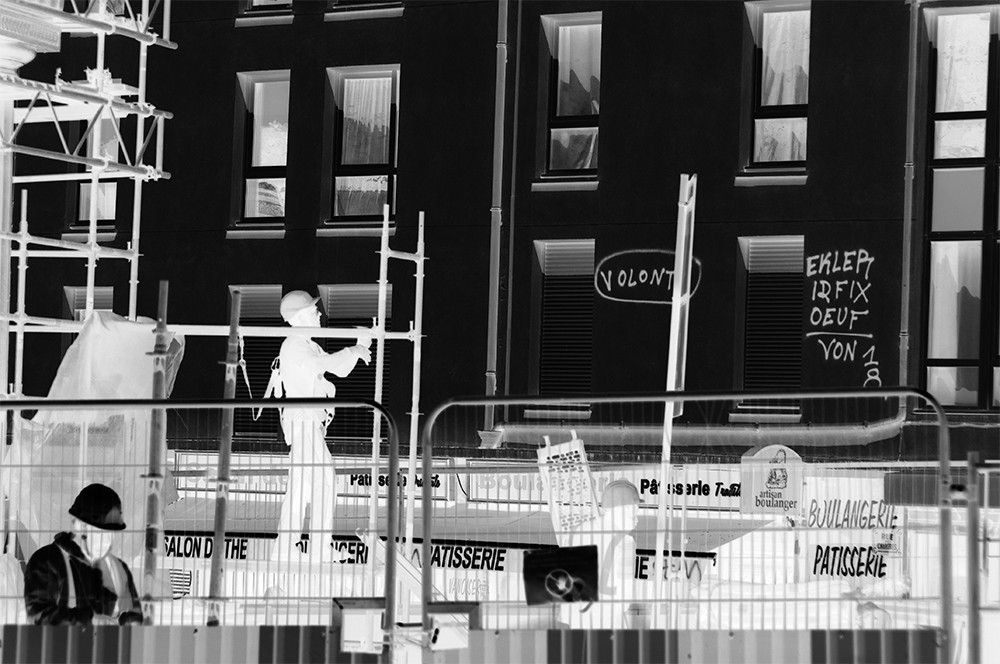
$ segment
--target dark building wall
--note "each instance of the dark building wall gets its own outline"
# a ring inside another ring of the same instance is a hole
[[[742,2],[511,2],[503,262],[507,363],[501,355],[501,387],[514,394],[531,390],[534,239],[595,238],[596,261],[621,250],[674,247],[678,174],[699,175],[694,254],[701,262],[701,282],[691,304],[688,388],[739,389],[741,236],[803,234],[805,256],[864,249],[875,257],[867,293],[873,303],[866,322],[876,348],[882,385],[898,381],[897,359],[908,8],[903,2],[813,2],[807,183],[794,186],[739,187],[741,130],[748,120],[744,98],[746,12]],[[224,324],[228,319],[227,284],[262,283],[312,289],[319,283],[373,283],[378,277],[377,237],[316,237],[315,229],[326,217],[330,183],[325,173],[325,69],[337,66],[400,63],[399,187],[393,248],[414,250],[418,210],[426,212],[426,279],[421,403],[425,412],[450,395],[483,393],[485,371],[497,2],[406,2],[402,17],[325,22],[322,3],[296,1],[291,25],[236,26],[236,2],[175,2],[172,36],[178,50],[150,49],[148,99],[175,115],[167,124],[164,163],[172,178],[144,187],[139,314],[155,315],[157,280],[170,280],[172,323]],[[540,132],[541,15],[583,11],[603,11],[601,158],[597,191],[538,192],[530,187],[538,178],[537,143]],[[227,239],[233,202],[234,134],[238,71],[291,69],[287,210],[284,239]],[[602,392],[660,390],[665,384],[669,307],[616,303],[595,296],[593,389]],[[222,394],[223,341],[192,338],[174,390],[177,396],[216,397]],[[870,376],[863,362],[827,362],[817,342],[804,340],[803,385],[813,387],[861,387]],[[387,377],[388,405],[404,424],[409,406],[410,344],[394,342],[392,373]],[[393,328],[406,329],[414,314],[412,266],[393,263],[389,274],[394,287]],[[61,284],[81,277],[60,266],[45,291],[33,291],[39,314],[56,316]],[[125,271],[101,263],[101,279],[117,284],[118,310],[128,286]],[[31,378],[41,394],[57,364],[58,349],[38,359],[45,368]],[[75,48],[29,65],[50,70]],[[813,305],[808,277],[802,317],[808,327]],[[51,220],[65,219],[60,197],[53,195]],[[127,224],[119,203],[119,244],[127,241]]]
[[[694,254],[702,263],[701,283],[691,302],[687,387],[695,389],[739,389],[736,349],[743,335],[737,306],[741,264],[737,237],[760,235],[803,235],[805,256],[863,248],[876,258],[866,293],[873,301],[864,327],[876,344],[882,385],[898,381],[898,329],[908,9],[904,3],[860,3],[812,2],[807,183],[803,185],[744,187],[733,184],[740,171],[740,129],[747,116],[743,99],[745,8],[741,2],[683,2],[595,3],[531,2],[523,6],[519,122],[515,180],[513,301],[527,301],[533,239],[595,238],[595,262],[623,249],[674,249],[679,173],[698,174]],[[535,141],[540,131],[538,71],[544,53],[539,25],[543,14],[602,10],[603,37],[599,183],[597,191],[533,192],[530,185],[539,180]],[[595,296],[593,388],[597,391],[659,390],[665,385],[669,307],[615,302]],[[813,387],[860,387],[869,378],[864,364],[827,361],[815,340],[804,341],[803,385]],[[529,309],[513,305],[510,386],[514,393],[529,389]],[[811,282],[807,277],[803,319],[807,328],[812,309]]]

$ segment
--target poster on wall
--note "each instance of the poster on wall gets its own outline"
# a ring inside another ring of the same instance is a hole
[[[790,516],[797,516],[802,511],[802,484],[803,466],[801,458],[795,451],[784,445],[775,444],[754,448],[744,454],[741,460],[741,508],[744,514],[774,514]]]

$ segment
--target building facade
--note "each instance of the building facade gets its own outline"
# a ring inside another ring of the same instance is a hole
[[[414,247],[418,212],[427,215],[422,410],[455,395],[498,394],[574,395],[659,391],[665,386],[673,250],[680,174],[698,175],[686,388],[697,390],[782,390],[911,386],[925,389],[949,410],[955,442],[981,445],[995,439],[1000,403],[1000,276],[997,4],[957,2],[715,1],[578,2],[565,0],[173,2],[174,52],[151,52],[149,98],[173,113],[162,149],[170,178],[144,193],[139,314],[154,315],[157,280],[170,280],[170,322],[224,325],[231,288],[242,287],[246,324],[278,324],[281,292],[302,287],[320,297],[335,326],[365,325],[374,316],[381,209],[389,205],[393,246]],[[174,395],[207,398],[221,396],[224,341],[190,338]],[[87,191],[62,183],[32,186],[33,210],[51,235],[73,234]],[[28,299],[39,316],[72,317],[80,275],[57,265]],[[410,346],[390,344],[385,403],[401,421],[409,408]],[[24,392],[44,395],[66,341],[41,334],[25,348],[34,365]],[[714,416],[722,422],[765,423],[802,417],[794,403],[762,404],[748,400]],[[391,328],[405,331],[415,312],[413,280],[405,268],[391,270]],[[277,346],[270,340],[248,340],[245,351],[252,393],[262,394]],[[100,194],[110,243],[126,246],[122,184]],[[97,282],[106,307],[122,312],[128,274],[102,263]],[[26,65],[33,79],[75,76],[70,39],[61,52]],[[372,374],[361,372],[340,396],[365,396]],[[245,421],[247,435],[277,436],[275,423]]]

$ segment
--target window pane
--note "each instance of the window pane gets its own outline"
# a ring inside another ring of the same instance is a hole
[[[987,110],[987,88],[990,29],[990,12],[977,13],[945,15],[939,16],[937,24],[937,47],[938,51],[937,70],[936,112],[978,111]]]
[[[364,215],[376,215],[381,217],[387,199],[388,179],[384,174],[375,176],[359,176],[339,177],[335,178],[335,216]]]
[[[973,367],[927,367],[927,391],[943,405],[968,406],[976,406],[978,402],[978,369]]]
[[[1000,406],[1000,368],[993,368],[993,395],[992,406],[996,407]]]
[[[571,129],[554,129],[550,131],[550,170],[558,170],[596,169],[598,164],[598,128],[573,128]]]
[[[755,119],[755,161],[759,162],[780,161],[804,161],[806,158],[807,118],[779,118],[775,119]]]
[[[246,184],[245,208],[244,217],[284,217],[285,187],[285,178],[273,178],[271,179],[247,179]]]
[[[392,98],[392,80],[389,76],[376,78],[349,78],[344,80],[344,121],[341,159],[343,164],[387,164],[389,160],[389,146],[390,114]]]
[[[765,106],[808,103],[810,24],[810,10],[763,13],[762,40],[761,104]]]
[[[983,215],[985,168],[970,168],[968,169],[933,169],[933,178],[932,231],[977,231],[983,229]]]
[[[114,220],[116,215],[117,182],[99,182],[98,187],[96,220]],[[91,188],[91,183],[84,182],[80,184],[78,214],[78,220],[87,222],[90,218]]]
[[[558,27],[558,69],[559,85],[557,103],[557,115],[562,116],[587,115],[597,115],[600,109],[601,56],[601,24],[589,25],[566,25]]]
[[[934,157],[938,159],[973,158],[982,158],[985,154],[985,137],[986,123],[985,119],[979,120],[968,120],[941,121],[935,122]]]
[[[97,158],[106,158],[112,161],[118,161],[119,153],[119,147],[118,138],[116,132],[115,121],[111,119],[103,119],[99,121],[101,132],[101,142],[99,148],[95,143],[94,139],[96,135],[97,125],[93,127],[88,138],[88,155]]]
[[[982,255],[980,242],[976,241],[931,242],[931,270],[929,340],[928,357],[974,359],[979,356],[980,298]]]
[[[253,145],[252,166],[286,166],[287,148],[289,81],[253,82]]]

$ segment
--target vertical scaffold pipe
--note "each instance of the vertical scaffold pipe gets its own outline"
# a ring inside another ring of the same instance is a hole
[[[152,592],[155,577],[157,553],[162,543],[162,515],[161,496],[165,447],[166,443],[165,410],[161,407],[154,407],[151,414],[149,461],[147,480],[147,499],[142,607],[145,625],[154,625],[153,597]],[[153,355],[153,399],[157,401],[166,400],[166,358],[168,343],[167,319],[168,281],[160,281],[157,321],[155,331],[156,338]]]
[[[969,452],[967,456],[967,467],[968,479],[966,483],[967,509],[967,546],[968,622],[968,664],[982,664],[981,645],[980,571],[979,529],[980,518],[979,513],[980,490],[979,485],[979,452]]]
[[[214,519],[213,550],[211,561],[209,591],[209,606],[207,622],[209,626],[219,625],[221,612],[223,567],[230,476],[234,413],[233,408],[225,408],[222,414],[220,445],[218,458],[216,499]],[[231,294],[230,326],[225,364],[224,399],[231,400],[235,398],[237,375],[239,340],[239,324],[241,309],[241,292],[235,289]]]

